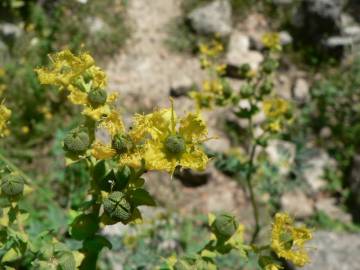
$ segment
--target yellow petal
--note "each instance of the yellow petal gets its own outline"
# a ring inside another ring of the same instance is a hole
[[[111,158],[115,156],[116,152],[115,150],[111,148],[111,146],[106,145],[99,142],[95,142],[92,147],[92,155],[98,160],[102,160]]]
[[[179,132],[187,142],[198,142],[203,140],[206,139],[208,132],[207,127],[204,121],[199,113],[190,113],[180,121],[180,127]]]

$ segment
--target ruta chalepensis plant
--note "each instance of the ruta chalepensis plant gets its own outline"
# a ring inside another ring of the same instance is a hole
[[[200,171],[205,169],[209,160],[201,144],[208,140],[207,126],[198,110],[180,117],[175,113],[172,99],[170,108],[157,109],[150,114],[135,114],[131,126],[125,126],[116,102],[117,94],[106,91],[107,77],[103,70],[96,66],[94,59],[87,52],[76,55],[67,50],[51,55],[49,67],[35,69],[41,84],[54,86],[67,95],[68,100],[81,108],[82,121],[79,125],[68,132],[63,141],[67,167],[79,162],[85,162],[90,176],[90,185],[87,198],[78,210],[70,210],[67,237],[79,242],[78,248],[71,247],[60,240],[58,232],[46,231],[35,239],[30,239],[27,233],[26,220],[28,216],[20,206],[19,201],[26,200],[26,194],[42,188],[33,185],[28,177],[2,155],[3,168],[1,172],[0,250],[1,266],[7,269],[29,268],[34,269],[62,269],[66,270],[79,269],[97,269],[97,263],[101,250],[106,247],[111,249],[111,243],[101,232],[105,226],[120,223],[125,224],[138,223],[142,221],[140,206],[156,206],[155,200],[144,187],[146,172],[150,170],[164,171],[172,175],[177,167],[182,167]],[[266,245],[260,246],[253,245],[258,229],[258,222],[250,246],[244,240],[244,226],[238,223],[233,215],[224,213],[216,215],[209,214],[209,227],[211,234],[209,241],[198,253],[187,256],[173,256],[166,260],[160,269],[216,269],[216,257],[224,255],[235,249],[244,259],[251,253],[256,255],[262,268],[268,270],[283,269],[277,258],[284,258],[300,266],[310,261],[303,244],[311,238],[311,231],[304,227],[294,227],[293,222],[287,214],[277,214],[273,225],[272,234]],[[287,105],[278,112],[278,104],[283,104],[281,99],[269,98],[263,103],[269,119],[264,128],[264,134],[279,132],[288,121]],[[1,114],[0,131],[5,134],[7,120],[11,114],[2,104],[0,109],[7,113]],[[247,97],[254,106],[258,89],[265,83],[262,79]],[[251,190],[251,175],[255,170],[252,156],[247,173]],[[222,75],[224,67],[218,66],[215,71]],[[215,95],[224,95],[224,91],[209,91]],[[220,96],[210,96],[209,105]],[[255,142],[254,149],[262,138],[251,138]],[[231,92],[223,101],[229,98],[234,99]],[[200,102],[203,96],[195,97]],[[247,118],[251,121],[251,112]],[[272,72],[262,71],[268,75]],[[100,132],[106,136],[99,136]]]

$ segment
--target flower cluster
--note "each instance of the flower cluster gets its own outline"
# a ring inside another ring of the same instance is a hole
[[[291,121],[292,116],[290,103],[286,100],[278,97],[272,97],[263,101],[263,106],[262,106],[265,116],[266,114],[267,120],[265,125],[265,129],[269,130],[271,132],[276,133],[281,132],[286,124],[290,123]]]
[[[88,121],[84,126],[72,131],[65,139],[63,145],[74,161],[87,156],[93,156],[97,160],[114,159],[121,166],[129,166],[133,168],[143,167],[148,170],[159,170],[173,173],[177,166],[199,170],[205,170],[208,159],[200,145],[207,139],[207,127],[199,113],[190,113],[182,118],[178,118],[173,108],[158,109],[152,113],[144,115],[136,114],[131,128],[127,131],[120,114],[113,103],[116,99],[115,95],[108,95],[105,90],[106,84],[106,75],[95,63],[92,57],[87,52],[75,57],[70,51],[66,50],[52,56],[52,65],[50,69],[42,68],[36,70],[41,83],[58,86],[69,93],[68,98],[72,103],[83,106],[83,115],[94,124],[89,125]],[[103,128],[111,135],[111,142],[105,143],[95,139],[93,128]]]
[[[275,32],[271,32],[269,33],[265,33],[262,37],[262,42],[265,47],[273,51],[281,51],[282,49],[281,43],[280,41],[280,37],[279,33]]]
[[[293,224],[293,220],[287,214],[283,213],[276,213],[275,219],[272,230],[272,234],[271,247],[274,252],[281,258],[287,259],[296,265],[301,267],[310,262],[309,256],[304,246],[306,242],[312,239],[312,234],[311,230],[305,227],[295,227]]]
[[[230,88],[226,81],[222,77],[226,72],[226,65],[218,62],[220,62],[219,59],[220,54],[224,51],[224,47],[222,43],[218,40],[214,40],[208,44],[201,43],[199,46],[200,57],[200,61],[202,68],[208,72],[208,79],[203,82],[202,88],[196,91],[190,92],[190,97],[194,99],[198,109],[211,108],[215,105],[222,105],[226,103],[231,99],[232,95]]]
[[[2,80],[5,74],[5,72],[1,67],[0,70],[0,137],[2,137],[8,135],[9,131],[7,128],[7,124],[11,116],[11,111],[5,106],[3,101],[2,98],[1,99],[3,93],[6,89],[6,85],[2,83]]]

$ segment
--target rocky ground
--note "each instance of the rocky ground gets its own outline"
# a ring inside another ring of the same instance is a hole
[[[128,14],[132,29],[132,35],[126,46],[119,55],[115,56],[106,68],[109,76],[111,90],[118,91],[121,95],[123,104],[129,112],[149,111],[158,106],[168,106],[170,89],[187,88],[194,83],[200,83],[205,76],[201,69],[197,58],[190,55],[179,54],[172,51],[164,44],[168,34],[168,24],[175,18],[181,15],[180,0],[129,0]],[[205,184],[195,187],[188,187],[175,179],[171,180],[169,175],[149,174],[147,178],[150,191],[155,194],[160,204],[186,213],[195,212],[205,213],[224,210],[237,213],[242,221],[247,224],[251,223],[251,212],[247,193],[235,183],[211,167],[204,175],[191,175]],[[239,64],[247,62],[255,69],[262,60],[260,40],[261,34],[268,30],[269,23],[263,15],[255,13],[247,15],[246,19],[236,25],[231,24],[231,12],[226,11],[227,16],[216,15],[216,9],[227,10],[228,1],[214,1],[219,2],[217,7],[207,7],[190,15],[190,19],[199,25],[196,16],[200,15],[209,26],[204,30],[204,25],[197,26],[199,31],[218,31],[229,36],[229,46],[226,58],[228,64]],[[306,218],[321,210],[331,217],[345,223],[350,222],[351,216],[338,207],[336,201],[321,191],[325,185],[323,177],[326,166],[336,166],[335,161],[330,158],[326,152],[309,144],[312,153],[306,161],[303,177],[311,189],[306,193],[299,188],[284,194],[281,200],[281,205],[284,210],[301,219]],[[315,233],[313,263],[305,269],[310,270],[338,270],[357,269],[359,263],[356,256],[360,251],[360,235],[320,231]],[[309,98],[309,78],[308,73],[290,65],[287,70],[282,71],[277,80],[277,90],[280,95],[296,102],[306,102]],[[266,150],[274,163],[281,165],[284,174],[288,173],[288,168],[292,166],[296,153],[295,144],[283,141],[273,141]],[[230,146],[230,139],[219,129],[219,125],[229,113],[225,110],[204,114],[210,121],[211,135],[220,135],[220,139],[212,144],[216,150],[227,151]],[[336,36],[332,39],[327,40],[329,46],[339,46],[343,43],[356,41],[360,31],[349,16],[344,13],[341,18],[348,25],[342,33],[335,25]],[[179,97],[175,101],[177,111],[181,113],[192,107],[192,103],[185,97]],[[282,32],[282,41],[285,45],[292,41],[292,37],[286,32]],[[337,5],[330,6],[327,16],[335,16]],[[213,29],[212,19],[219,20],[220,29]],[[288,154],[285,164],[280,156],[286,149]],[[313,17],[319,16],[319,9],[310,9]],[[214,12],[206,22],[207,12]],[[280,4],[285,4],[290,1],[276,1]],[[300,21],[298,27],[305,27]],[[235,85],[240,83],[236,81],[231,82]]]

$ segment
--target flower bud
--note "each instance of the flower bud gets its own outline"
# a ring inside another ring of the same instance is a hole
[[[86,131],[79,129],[74,129],[67,134],[64,140],[64,149],[69,152],[73,154],[83,154],[88,148],[90,144],[90,140],[89,136]]]
[[[185,150],[185,142],[183,138],[181,136],[177,135],[172,135],[168,136],[165,142],[165,147],[168,152],[172,154],[182,154]]]
[[[121,154],[126,152],[132,148],[133,146],[133,144],[129,136],[122,134],[118,134],[116,135],[115,135],[112,141],[112,148],[116,150],[118,154]]]
[[[273,88],[273,83],[270,81],[265,81],[264,84],[263,83],[260,87],[260,91],[261,95],[266,95],[270,94]]]
[[[101,89],[94,89],[96,90],[91,90],[88,94],[88,99],[91,104],[96,107],[99,106],[103,105],[106,103],[107,97],[107,93],[105,90]]]
[[[249,84],[246,84],[242,86],[240,90],[240,94],[242,98],[248,98],[252,96],[254,92],[253,86]]]
[[[230,238],[236,231],[238,227],[238,223],[236,221],[234,216],[232,215],[226,214],[222,214],[217,216],[215,221],[212,226],[212,229],[215,234],[220,238],[226,240]]]
[[[1,189],[4,194],[10,196],[14,196],[18,195],[22,193],[24,189],[24,180],[19,174],[15,173],[10,173],[3,178],[1,184]]]
[[[131,206],[130,204],[125,197],[125,194],[121,192],[117,191],[111,193],[110,194],[103,202],[104,210],[108,213],[111,218],[118,219],[123,222],[128,220],[131,216]]]
[[[262,69],[264,73],[269,74],[276,70],[277,69],[279,65],[278,61],[277,61],[274,59],[269,59],[265,60],[262,66]]]

